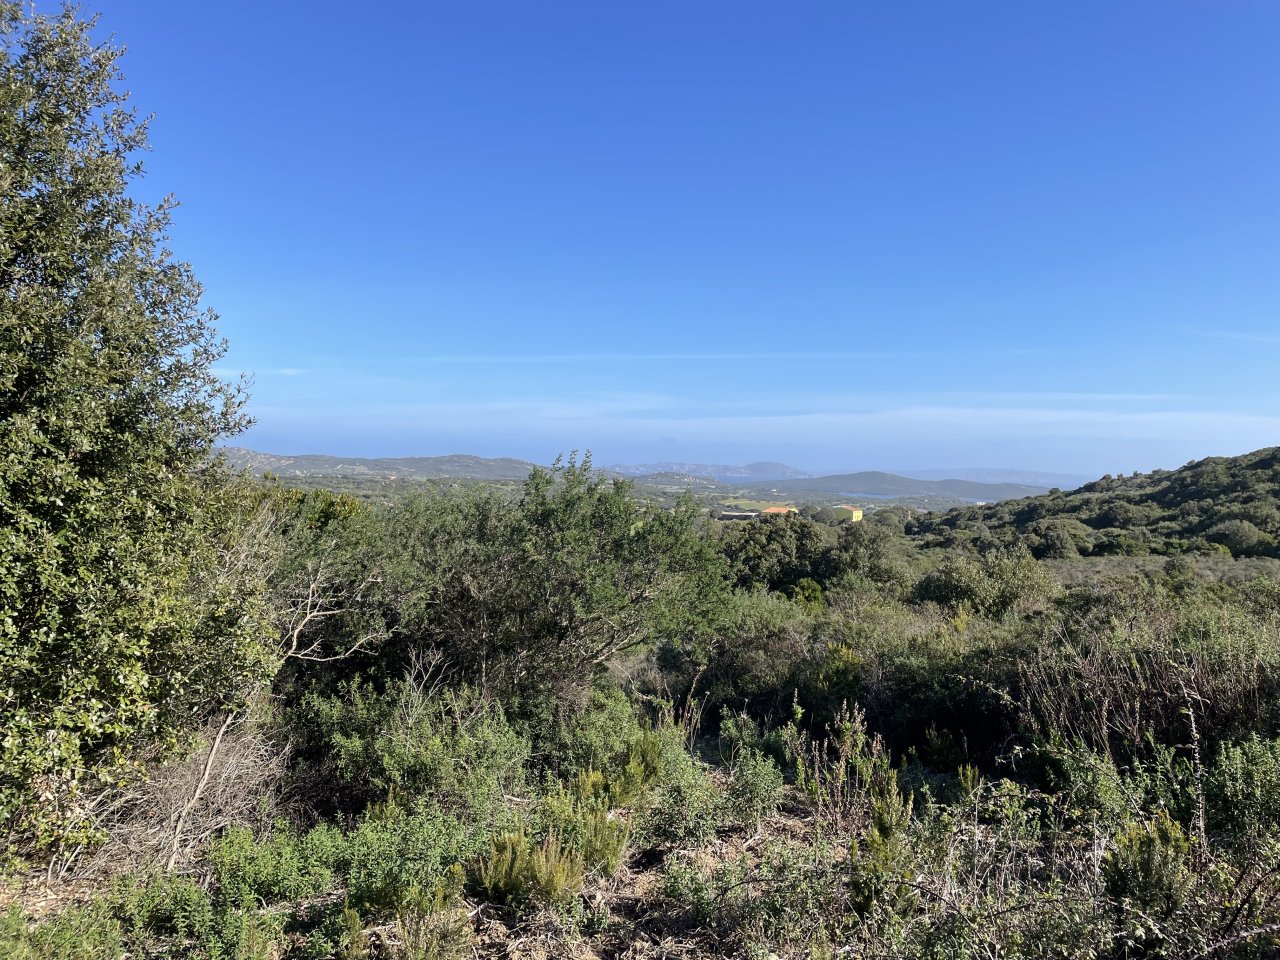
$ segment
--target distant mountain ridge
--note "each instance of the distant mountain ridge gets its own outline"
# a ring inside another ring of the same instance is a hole
[[[941,499],[991,502],[1044,494],[1047,488],[1040,486],[1007,483],[995,484],[958,479],[922,480],[876,471],[865,471],[856,473],[756,483],[751,486],[781,493],[816,493],[845,496],[851,499],[866,498],[884,499],[904,497],[932,497]]]
[[[722,484],[731,488],[767,491],[792,497],[805,494],[861,499],[923,498],[956,502],[992,502],[1044,493],[1048,487],[1022,484],[995,484],[957,479],[923,480],[874,471],[818,477],[782,463],[758,462],[740,466],[696,463],[664,463],[612,466],[601,470],[603,474],[666,484],[682,484],[687,480],[702,481],[692,486]],[[270,473],[283,478],[323,477],[424,480],[457,479],[501,481],[523,481],[536,466],[533,462],[512,458],[487,458],[462,454],[428,457],[395,457],[375,458],[341,457],[319,454],[293,455],[269,454],[238,447],[219,448],[232,468],[257,474]]]
[[[782,463],[772,462],[756,462],[743,465],[734,465],[695,463],[663,462],[637,465],[613,465],[605,468],[606,472],[615,473],[625,477],[640,477],[660,474],[702,477],[728,482],[739,481],[761,481],[808,478],[814,475]]]
[[[1074,474],[1001,468],[950,468],[946,469],[900,470],[892,471],[900,476],[923,480],[965,480],[984,483],[1029,485],[1044,488],[1074,489],[1096,478],[1091,476]]]
[[[233,469],[249,471],[256,474],[268,472],[284,477],[347,477],[431,479],[525,480],[536,465],[530,462],[512,458],[489,458],[460,454],[431,457],[376,458],[340,457],[316,454],[290,456],[264,453],[237,447],[224,447],[220,449]]]

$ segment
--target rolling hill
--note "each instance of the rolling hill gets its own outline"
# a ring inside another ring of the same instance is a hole
[[[337,457],[317,454],[293,456],[269,454],[238,447],[225,447],[220,449],[232,468],[258,474],[269,472],[281,477],[329,477],[411,479],[425,480],[451,478],[489,480],[525,480],[534,466],[531,462],[510,458],[485,458],[461,454],[435,457],[369,458]]]
[[[1280,446],[1233,457],[1214,457],[1192,462],[1180,468],[1119,477],[1106,476],[1069,492],[1055,491],[1035,497],[980,507],[966,507],[915,521],[914,532],[940,545],[970,542],[979,547],[1024,542],[1040,557],[1206,553],[1228,553],[1236,557],[1280,556]]]
[[[811,474],[785,464],[773,462],[757,462],[739,466],[718,464],[664,462],[638,465],[615,465],[605,468],[607,472],[615,473],[625,477],[651,477],[661,475],[678,475],[713,479],[723,482],[763,481],[808,478]]]

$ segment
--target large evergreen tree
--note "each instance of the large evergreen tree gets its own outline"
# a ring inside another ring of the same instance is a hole
[[[209,461],[213,443],[245,426],[242,390],[219,379],[211,366],[224,352],[191,271],[164,247],[171,201],[149,208],[128,192],[142,171],[136,156],[146,145],[146,128],[119,89],[118,48],[94,42],[91,25],[69,9],[54,17],[28,15],[20,3],[0,0],[0,828],[15,836],[56,836],[89,826],[76,797],[127,768],[145,749],[174,743],[203,716],[229,702],[263,661],[259,612],[229,563],[228,490]]]

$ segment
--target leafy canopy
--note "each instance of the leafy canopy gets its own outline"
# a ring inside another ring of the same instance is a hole
[[[143,173],[136,156],[147,144],[146,126],[118,90],[120,50],[93,42],[91,27],[69,8],[53,18],[26,14],[21,4],[0,0],[0,732],[0,824],[24,816],[27,827],[74,822],[77,787],[121,769],[147,744],[172,742],[198,717],[229,698],[260,665],[259,618],[242,581],[227,571],[248,569],[225,536],[229,494],[209,462],[213,442],[245,427],[242,389],[219,379],[212,366],[225,353],[191,270],[164,247],[172,199],[151,208],[130,196],[129,187]]]

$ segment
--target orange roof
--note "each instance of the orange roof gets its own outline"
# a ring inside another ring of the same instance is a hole
[[[761,512],[767,514],[783,514],[797,512],[795,508],[779,506],[765,507]]]

